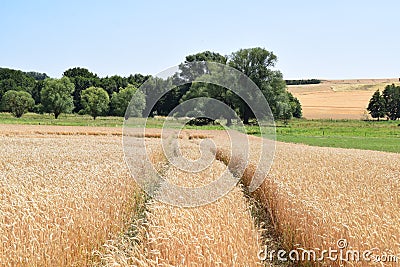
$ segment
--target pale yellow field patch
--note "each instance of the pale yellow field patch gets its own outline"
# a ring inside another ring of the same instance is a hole
[[[382,91],[387,85],[394,84],[400,84],[398,79],[360,79],[358,80],[326,80],[319,84],[307,85],[300,85],[288,86],[288,90],[299,99],[303,110],[303,116],[308,119],[365,119],[369,117],[366,109],[373,93],[378,89]]]

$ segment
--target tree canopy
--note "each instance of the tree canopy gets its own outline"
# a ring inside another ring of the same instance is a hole
[[[379,120],[385,117],[389,120],[396,120],[400,118],[400,87],[393,84],[386,86],[381,94],[379,90],[375,91],[370,100],[367,108],[372,118],[376,118]]]
[[[132,85],[128,85],[125,89],[120,89],[118,93],[114,92],[112,96],[111,101],[112,114],[118,116],[125,116],[125,118],[130,116],[135,117],[141,117],[144,109],[146,101],[144,93],[142,92]],[[129,111],[127,109],[129,105]]]
[[[28,109],[32,108],[34,105],[34,100],[28,92],[22,91],[8,90],[4,95],[2,99],[2,109],[6,111],[10,111],[15,117],[19,118],[28,111]]]
[[[251,79],[263,93],[267,100],[274,115],[278,115],[278,98],[283,98],[282,96],[285,92],[286,85],[281,76],[277,71],[273,71],[270,69],[276,65],[277,58],[273,53],[262,48],[256,47],[258,48],[240,49],[239,51],[232,53],[230,57],[229,66],[233,67],[241,72]],[[254,115],[250,107],[242,99],[238,99],[238,104],[242,119],[245,124],[248,124],[250,118],[254,118]],[[251,95],[247,96],[251,99]]]
[[[62,75],[71,78],[82,77],[91,79],[92,78],[98,78],[97,75],[89,71],[88,69],[80,67],[76,67],[66,70]]]
[[[180,65],[180,78],[184,80],[195,80],[200,77],[206,80],[211,70],[208,69],[207,64],[202,64],[202,62],[216,62],[220,64],[226,64],[238,70],[250,78],[261,91],[268,102],[275,118],[287,120],[293,116],[298,117],[302,115],[300,102],[286,90],[286,84],[280,72],[272,69],[276,65],[277,58],[273,53],[263,48],[255,47],[257,48],[242,49],[234,53],[227,57],[207,51],[187,57],[185,62]],[[230,90],[214,84],[206,83],[190,83],[188,88],[181,97],[181,102],[190,99],[198,97],[208,97],[216,99],[222,102],[237,112],[245,124],[249,123],[250,118],[256,118],[251,108],[247,105],[245,101]],[[241,89],[241,94],[254,103],[257,103],[257,96],[249,94],[245,87]],[[232,114],[228,113],[221,116],[227,119],[227,124],[231,123]],[[240,83],[240,81],[226,81],[227,84],[232,83]],[[195,60],[201,60],[195,64],[187,64]],[[222,81],[229,77],[219,77],[218,79]],[[216,71],[212,75],[218,75]]]
[[[145,114],[166,116],[177,106],[184,101],[201,96],[218,100],[236,112],[245,123],[255,117],[251,110],[243,100],[230,90],[214,84],[207,83],[207,78],[211,73],[215,74],[216,70],[209,69],[207,62],[214,62],[224,66],[231,66],[246,75],[258,86],[268,102],[274,117],[278,119],[288,120],[293,116],[298,118],[302,115],[300,101],[287,91],[285,82],[281,73],[275,69],[277,58],[275,54],[263,48],[240,49],[227,57],[216,52],[206,51],[186,56],[184,61],[179,66],[178,72],[166,79],[144,75],[138,73],[124,77],[116,75],[101,77],[86,68],[80,67],[70,68],[64,71],[62,79],[49,79],[47,74],[33,71],[29,72],[0,68],[0,99],[10,90],[28,92],[34,100],[36,106],[29,108],[35,112],[53,112],[56,118],[62,113],[74,112],[91,114],[95,118],[100,115],[109,115],[124,116],[127,105],[130,101],[137,101],[134,108],[127,113],[139,114],[141,110]],[[233,117],[231,112],[220,114],[230,124]],[[243,88],[241,94],[256,101],[257,96],[252,95]],[[393,105],[387,99],[394,97],[384,94],[386,109]],[[128,99],[136,92],[138,87],[143,94],[137,93],[138,99]],[[204,106],[208,111],[213,110],[211,106]],[[395,116],[394,111],[390,111],[391,117]],[[221,81],[227,77],[220,77]],[[227,81],[236,83],[240,81]]]
[[[100,87],[96,87],[92,86],[82,91],[81,96],[81,100],[83,108],[84,113],[91,115],[95,120],[98,116],[106,114],[109,109],[109,96],[106,91],[102,88]]]
[[[42,81],[48,78],[50,78],[46,73],[42,73],[32,71],[24,73],[28,76],[33,78],[37,81]]]
[[[379,90],[377,90],[373,95],[369,102],[367,109],[372,117],[375,118],[377,118],[379,120],[384,117],[386,112],[385,107],[385,100],[383,96],[381,94]]]
[[[40,91],[41,102],[43,106],[44,111],[54,114],[56,120],[61,113],[70,113],[74,108],[72,95],[75,88],[73,84],[68,77],[64,77],[60,79],[46,79],[44,82],[44,88]]]
[[[19,70],[15,70],[6,68],[0,68],[0,97],[5,93],[10,90],[19,91],[25,91],[31,93],[31,92],[35,85],[35,79],[31,77],[24,72]]]
[[[386,115],[389,119],[394,120],[400,118],[400,86],[396,86],[393,84],[385,87],[382,94],[385,102],[385,109]]]

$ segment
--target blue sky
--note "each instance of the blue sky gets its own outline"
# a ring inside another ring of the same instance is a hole
[[[67,68],[77,66],[86,67],[101,76],[117,74],[126,75],[133,73],[154,74],[183,61],[186,55],[208,50],[228,55],[239,49],[260,46],[272,51],[279,57],[277,66],[286,79],[309,78],[343,79],[352,78],[391,78],[400,77],[400,42],[399,21],[400,7],[399,1],[321,1],[216,1],[100,1],[41,1],[3,0],[0,6],[0,66],[25,70],[33,70],[47,73],[53,77],[60,77]]]

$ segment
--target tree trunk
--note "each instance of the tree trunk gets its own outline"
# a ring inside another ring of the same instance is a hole
[[[228,117],[227,120],[227,124],[226,124],[228,127],[232,125],[232,118]]]
[[[247,125],[249,124],[249,116],[250,118],[249,113],[246,108],[244,111],[243,118],[244,116],[243,121],[243,123]]]
[[[58,120],[58,117],[60,114],[55,112],[54,115],[56,120],[57,118]]]

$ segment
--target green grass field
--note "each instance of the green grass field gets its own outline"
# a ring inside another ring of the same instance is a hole
[[[316,146],[333,147],[352,148],[383,151],[400,153],[400,128],[398,121],[370,121],[348,120],[293,120],[285,127],[277,122],[276,133],[277,131],[277,140],[285,142],[302,143]]]
[[[40,125],[54,125],[77,126],[91,126],[120,127],[123,123],[123,118],[119,117],[110,117],[112,116],[104,117],[97,117],[95,121],[91,116],[87,115],[67,114],[61,114],[58,119],[54,119],[54,116],[49,114],[40,114],[30,113],[24,114],[21,118],[17,118],[13,117],[10,113],[0,113],[0,124],[17,124]]]
[[[378,121],[344,120],[315,120],[293,119],[287,126],[281,122],[276,122],[276,135],[278,141],[300,143],[316,146],[333,147],[352,148],[383,151],[400,153],[400,130],[399,121]],[[121,127],[123,123],[123,118],[119,117],[98,117],[95,121],[88,115],[64,114],[60,115],[59,119],[55,120],[53,116],[46,114],[41,115],[37,114],[29,113],[18,119],[7,113],[0,113],[0,124],[60,125],[81,126],[92,126]],[[147,119],[147,127],[152,128],[161,128],[163,124],[163,119]],[[219,125],[209,125],[207,126],[187,126],[186,129],[198,129],[217,130],[224,129]],[[255,125],[246,127],[249,134],[260,135],[260,130]]]

